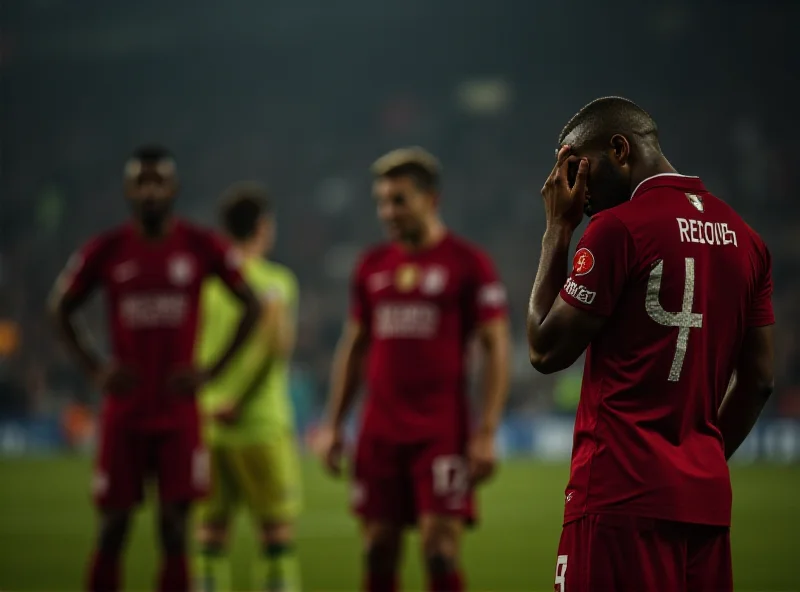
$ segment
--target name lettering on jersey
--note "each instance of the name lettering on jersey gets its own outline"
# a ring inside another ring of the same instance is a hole
[[[439,328],[440,316],[438,308],[434,305],[426,302],[398,302],[394,303],[382,303],[376,309],[374,315],[374,329],[377,339],[393,339],[397,338],[428,339],[435,337]]]
[[[585,287],[577,283],[570,277],[568,277],[564,289],[566,293],[580,302],[588,305],[592,304],[596,296],[596,292],[589,290]]]
[[[125,326],[132,329],[173,328],[181,325],[184,321],[189,309],[189,301],[185,295],[178,293],[140,293],[124,296],[120,302],[120,319]]]
[[[444,267],[436,265],[428,268],[423,272],[420,288],[420,290],[423,294],[432,296],[442,293],[446,287],[448,276],[447,271]]]
[[[482,286],[478,292],[478,305],[483,307],[496,308],[504,306],[507,300],[507,293],[504,285],[498,282],[493,283]]]
[[[591,272],[595,264],[595,259],[593,254],[588,248],[581,248],[577,250],[573,259],[573,273],[577,276],[582,276]]]
[[[681,242],[714,245],[728,245],[732,244],[738,248],[738,242],[736,232],[728,228],[727,223],[713,222],[706,222],[698,220],[680,218],[676,218],[678,224],[680,237]]]
[[[179,254],[170,258],[167,265],[168,276],[171,282],[177,286],[184,286],[188,284],[193,280],[195,273],[195,267],[193,259],[187,255]]]

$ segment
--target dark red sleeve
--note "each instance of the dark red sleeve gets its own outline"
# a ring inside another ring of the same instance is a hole
[[[612,213],[600,213],[592,218],[578,245],[573,259],[571,272],[560,294],[563,300],[574,307],[604,316],[611,315],[623,290],[634,254],[633,240],[624,224]]]
[[[350,283],[350,295],[349,314],[350,318],[365,327],[369,327],[371,319],[371,308],[368,296],[366,281],[366,262],[362,259],[356,266],[353,272]]]
[[[69,297],[80,300],[86,297],[100,284],[102,277],[104,255],[107,251],[108,241],[103,237],[98,237],[91,240],[77,251],[71,255],[64,269],[59,277],[60,290]]]
[[[210,273],[217,275],[230,289],[235,290],[244,282],[241,272],[242,257],[230,243],[220,236],[209,231],[204,239],[207,246],[208,266]]]
[[[772,295],[773,289],[771,256],[767,247],[762,242],[761,267],[759,271],[759,282],[757,285],[756,292],[748,310],[746,322],[748,327],[756,327],[772,325],[775,321],[772,303]]]
[[[476,320],[479,325],[507,314],[507,294],[506,289],[500,278],[490,257],[482,252],[476,251],[472,268],[473,278],[471,285],[473,293],[469,295],[474,307]]]

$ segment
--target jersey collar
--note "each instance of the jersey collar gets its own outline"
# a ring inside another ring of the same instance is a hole
[[[699,177],[682,175],[677,173],[662,173],[650,177],[640,182],[631,195],[631,200],[636,197],[654,188],[664,186],[696,191],[705,191],[704,187]]]

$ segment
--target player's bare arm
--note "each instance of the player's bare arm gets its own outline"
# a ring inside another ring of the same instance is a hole
[[[473,483],[478,483],[490,477],[494,471],[496,463],[495,442],[496,432],[500,423],[508,392],[510,347],[510,336],[507,318],[503,317],[485,323],[479,327],[477,337],[484,355],[484,377],[482,407],[478,425],[469,449],[470,478]]]
[[[341,473],[343,448],[342,426],[353,403],[361,381],[361,372],[369,343],[369,335],[366,327],[357,321],[350,319],[346,324],[334,355],[331,374],[331,389],[328,402],[327,422],[322,437],[324,462],[329,471],[337,476]]]
[[[540,262],[530,297],[527,318],[527,334],[531,364],[542,373],[552,373],[568,367],[579,357],[606,321],[603,317],[585,312],[571,306],[560,298],[559,293],[567,278],[569,248],[573,233],[582,220],[588,172],[588,161],[571,156],[569,146],[563,146],[558,154],[556,164],[541,190],[544,201],[547,223],[543,238]],[[570,162],[579,162],[575,185],[571,189],[568,180],[568,169]]]
[[[732,383],[720,407],[718,417],[718,426],[723,436],[726,459],[730,459],[753,428],[766,402],[772,393],[774,380],[774,359],[773,326],[753,327],[746,333]]]
[[[213,366],[207,370],[207,375],[210,380],[219,375],[244,344],[250,334],[255,328],[261,312],[261,306],[257,298],[249,286],[243,281],[234,286],[230,286],[232,294],[238,298],[244,307],[244,311],[235,334],[228,347]]]
[[[135,385],[135,376],[131,370],[114,364],[105,364],[90,345],[91,338],[86,329],[79,321],[78,312],[92,292],[88,292],[77,295],[68,292],[65,288],[66,284],[62,277],[58,279],[49,299],[48,306],[50,315],[62,339],[72,355],[78,362],[83,370],[89,377],[103,392],[116,393],[124,393]]]

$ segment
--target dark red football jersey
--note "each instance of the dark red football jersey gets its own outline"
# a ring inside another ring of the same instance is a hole
[[[466,437],[468,429],[468,412],[466,394],[466,345],[478,325],[506,314],[506,292],[489,257],[476,247],[449,233],[437,244],[428,250],[412,253],[395,244],[386,244],[370,250],[362,259],[354,275],[351,299],[351,316],[367,328],[371,337],[367,368],[367,398],[362,422],[364,430],[375,430],[387,438],[401,442],[426,439],[450,429],[461,437]]]
[[[241,281],[238,255],[220,238],[208,231],[177,220],[167,237],[157,242],[145,240],[131,225],[122,226],[90,241],[72,257],[62,277],[68,294],[80,297],[97,288],[104,289],[109,320],[112,354],[115,361],[132,369],[138,380],[135,391],[125,394],[107,393],[103,403],[103,419],[142,429],[170,429],[196,420],[195,397],[171,393],[166,383],[175,371],[191,367],[193,363],[200,288],[204,278],[212,274],[218,275],[228,286],[237,287]]]
[[[671,174],[654,176],[638,186],[629,202],[593,216],[576,250],[572,271],[560,295],[571,306],[608,317],[607,323],[588,348],[575,430],[570,481],[566,491],[565,522],[589,513],[619,513],[685,522],[728,526],[731,516],[731,487],[717,415],[738,357],[747,328],[774,324],[770,255],[763,241],[727,204],[709,193],[698,178]]]

